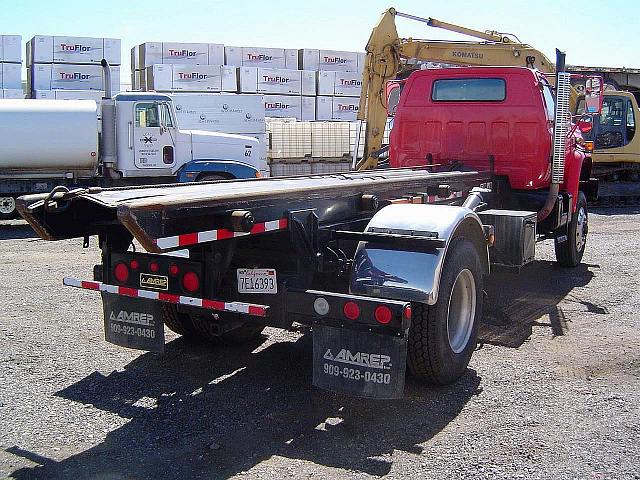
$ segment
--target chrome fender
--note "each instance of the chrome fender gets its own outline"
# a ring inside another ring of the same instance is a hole
[[[473,242],[479,253],[485,275],[489,273],[489,261],[487,245],[480,219],[473,211],[465,207],[455,206],[411,204],[398,204],[385,207],[375,214],[365,229],[378,228],[392,229],[394,233],[411,234],[415,232],[436,232],[439,238],[445,240],[445,246],[431,251],[412,251],[378,243],[362,241],[357,247],[351,272],[350,291],[354,294],[425,303],[432,305],[437,303],[440,280],[444,261],[452,239],[459,236],[463,236]]]

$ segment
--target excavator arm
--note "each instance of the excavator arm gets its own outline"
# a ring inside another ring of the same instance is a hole
[[[376,167],[381,149],[387,117],[387,106],[386,83],[412,67],[406,61],[411,60],[439,62],[456,65],[479,66],[498,65],[536,68],[544,73],[555,74],[555,66],[544,54],[529,45],[521,43],[512,35],[492,31],[482,32],[444,22],[431,18],[424,18],[402,13],[391,8],[383,13],[373,30],[366,46],[366,58],[363,70],[363,83],[358,112],[358,120],[366,122],[364,154],[362,160],[355,166],[360,170]],[[398,16],[423,22],[430,26],[471,36],[484,40],[479,42],[415,40],[411,38],[400,38],[397,32],[395,20]]]

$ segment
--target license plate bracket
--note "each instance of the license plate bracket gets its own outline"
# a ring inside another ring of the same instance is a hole
[[[239,294],[277,294],[277,281],[276,270],[271,268],[237,268],[237,289]]]
[[[153,300],[129,297],[102,292],[104,318],[105,340],[116,345],[145,351],[164,352],[164,325],[162,318],[161,303]]]
[[[324,325],[316,321],[313,326],[313,385],[331,391],[369,398],[388,399],[402,398],[404,389],[407,351],[407,340],[406,335],[383,334]]]

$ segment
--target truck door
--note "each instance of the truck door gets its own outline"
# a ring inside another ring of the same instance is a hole
[[[161,102],[143,101],[135,103],[135,114],[133,138],[134,150],[134,165],[140,169],[171,169],[175,163],[175,144],[176,132],[169,105]]]

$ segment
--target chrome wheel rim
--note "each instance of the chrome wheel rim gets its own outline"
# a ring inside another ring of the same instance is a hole
[[[454,353],[461,353],[466,347],[472,332],[474,322],[476,306],[476,288],[474,278],[472,272],[467,269],[463,269],[458,273],[451,292],[448,305],[447,320],[447,327],[448,339],[450,347]]]
[[[0,213],[5,214],[12,214],[15,209],[15,199],[12,197],[0,197]]]
[[[586,242],[587,228],[587,215],[585,209],[582,207],[580,207],[577,213],[576,232],[576,251],[581,252],[584,248]]]

